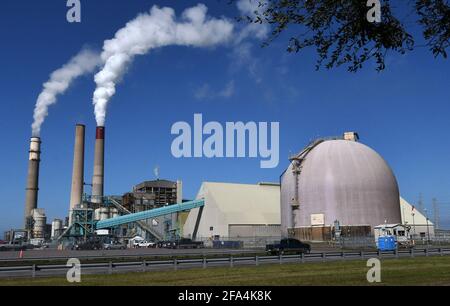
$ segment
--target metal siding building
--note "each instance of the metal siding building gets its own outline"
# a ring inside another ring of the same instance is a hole
[[[402,221],[402,224],[406,225],[411,226],[410,234],[414,236],[414,238],[421,238],[426,239],[429,232],[430,238],[434,238],[435,234],[435,230],[434,223],[429,220],[427,223],[427,218],[423,213],[416,209],[404,199],[401,197],[400,201]]]
[[[205,198],[205,205],[199,225],[197,236],[198,238],[225,237],[257,237],[280,236],[280,188],[278,184],[265,184],[263,183],[254,185],[246,184],[212,183],[206,182],[202,184],[196,199]],[[192,237],[197,219],[199,209],[195,209],[190,212],[185,224],[183,232],[185,237]]]

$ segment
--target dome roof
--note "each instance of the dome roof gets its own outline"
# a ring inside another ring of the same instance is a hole
[[[376,226],[385,222],[392,223],[401,222],[398,184],[392,171],[383,158],[373,150],[367,146],[354,141],[340,140],[330,140],[321,143],[312,149],[303,161],[298,183],[298,190],[300,210],[295,212],[294,227],[312,225],[312,215],[323,214],[325,225],[331,225],[338,219],[341,225],[365,225]],[[287,207],[294,197],[296,180],[292,170],[292,163],[282,178],[282,210],[287,220]]]

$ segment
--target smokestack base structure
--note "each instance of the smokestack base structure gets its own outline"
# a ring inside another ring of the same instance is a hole
[[[25,211],[25,228],[29,229],[28,228],[27,220],[32,216],[32,211],[37,208],[39,185],[39,171],[41,148],[41,139],[38,137],[32,137],[30,141],[29,161],[26,192]]]
[[[104,156],[105,134],[105,127],[98,126],[96,130],[96,137],[94,159],[94,165],[92,193],[92,203],[102,203],[104,194]]]
[[[85,147],[85,125],[77,124],[76,126],[73,164],[72,181],[71,194],[70,205],[69,224],[72,225],[72,210],[82,203],[83,192],[84,182],[84,169]]]

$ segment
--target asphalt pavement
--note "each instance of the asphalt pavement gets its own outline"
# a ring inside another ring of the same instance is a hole
[[[231,254],[242,254],[260,252],[263,250],[239,249],[174,249],[152,248],[141,248],[137,249],[115,250],[99,250],[85,251],[48,249],[40,250],[28,250],[23,252],[23,258],[20,257],[21,253],[17,251],[0,252],[0,261],[19,260],[44,260],[78,258],[106,258],[149,257],[169,256],[200,255]]]

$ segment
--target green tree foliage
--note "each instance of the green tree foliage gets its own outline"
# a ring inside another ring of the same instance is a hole
[[[312,47],[316,49],[318,57],[316,68],[325,67],[329,69],[343,65],[347,66],[349,71],[355,72],[371,59],[376,61],[378,71],[384,70],[386,54],[391,51],[403,54],[416,48],[414,37],[408,32],[404,24],[395,16],[389,0],[380,0],[381,6],[381,23],[370,23],[367,19],[367,12],[371,9],[367,5],[367,0],[253,0],[258,2],[258,8],[252,16],[241,16],[239,20],[259,24],[269,24],[272,28],[271,34],[263,44],[268,45],[289,28],[297,34],[290,38],[287,51],[297,53],[308,47]],[[426,44],[435,56],[447,57],[446,50],[449,46],[450,24],[450,8],[447,0],[418,0],[401,2],[405,7],[409,7],[417,18],[415,22],[422,27]],[[397,0],[392,3],[400,4]]]

